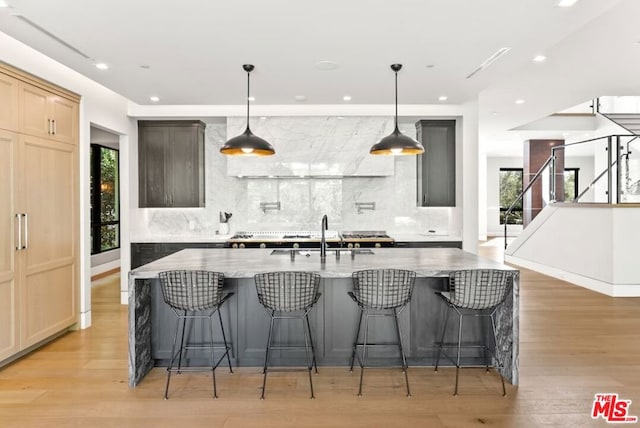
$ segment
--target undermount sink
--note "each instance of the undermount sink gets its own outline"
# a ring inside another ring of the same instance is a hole
[[[298,249],[293,248],[289,249],[273,249],[270,255],[291,255],[295,256],[298,255],[303,256],[310,257],[312,253],[320,253],[320,249]],[[365,248],[352,249],[348,248],[327,248],[327,254],[347,253],[355,255],[356,254],[375,254],[371,249]]]

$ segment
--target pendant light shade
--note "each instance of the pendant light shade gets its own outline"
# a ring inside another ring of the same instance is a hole
[[[394,131],[389,135],[383,138],[377,143],[370,148],[370,153],[374,155],[414,155],[424,153],[424,147],[417,141],[401,133],[398,127],[398,115],[397,82],[397,76],[402,67],[402,64],[392,64],[391,67],[395,74],[395,122]]]
[[[250,73],[255,67],[250,64],[244,64],[243,68],[247,73],[247,126],[245,130],[242,134],[228,140],[220,150],[222,154],[230,155],[251,156],[267,156],[275,154],[273,146],[265,140],[252,133],[249,126],[249,121]]]

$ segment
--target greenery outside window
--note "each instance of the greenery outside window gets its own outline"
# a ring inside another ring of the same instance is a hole
[[[119,248],[120,244],[119,182],[119,150],[91,143],[91,180],[90,184],[91,198],[91,255]]]
[[[499,173],[500,175],[499,179],[500,211],[500,224],[504,224],[504,217],[507,210],[520,194],[523,189],[523,168],[501,168]],[[509,215],[508,224],[522,224],[523,215],[522,200],[520,200]]]
[[[571,202],[578,197],[578,193],[579,185],[578,180],[579,172],[579,168],[565,168],[564,175],[564,202]]]

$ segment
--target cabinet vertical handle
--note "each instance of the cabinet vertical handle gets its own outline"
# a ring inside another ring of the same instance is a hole
[[[24,247],[23,245],[22,249],[27,249],[28,247],[28,217],[26,213],[21,214],[24,218]]]
[[[53,119],[51,120],[52,124],[52,130],[53,128],[52,134],[55,135],[57,130],[56,122],[55,119]]]
[[[17,244],[15,248],[18,251],[22,249],[22,229],[21,214],[15,214],[15,218],[17,219],[17,234],[16,232],[17,238]]]
[[[48,134],[52,134],[52,121],[49,117],[49,119],[47,119],[48,123]]]

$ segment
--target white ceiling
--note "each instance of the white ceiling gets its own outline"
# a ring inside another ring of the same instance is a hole
[[[557,0],[327,0],[311,2],[298,0],[187,0],[169,2],[162,0],[5,0],[12,7],[0,10],[0,30],[139,104],[153,104],[148,97],[158,95],[164,105],[229,105],[245,103],[246,77],[240,65],[254,63],[251,92],[259,105],[301,104],[344,104],[343,95],[351,95],[350,104],[393,104],[393,74],[388,65],[397,62],[405,65],[399,76],[399,103],[404,104],[461,104],[478,100],[482,134],[491,135],[584,101],[582,80],[593,76],[580,70],[570,77],[553,72],[586,61],[598,62],[599,54],[619,47],[605,44],[583,45],[579,42],[593,36],[589,28],[608,19],[621,5],[639,12],[637,0],[582,0],[573,8],[557,8]],[[579,84],[573,96],[560,97],[552,107],[534,101],[544,93],[531,77],[547,73]],[[501,47],[512,48],[503,57],[471,78],[465,78]],[[626,29],[624,44],[640,56],[640,30]],[[88,59],[29,25],[15,15],[20,15],[87,55]],[[637,69],[616,79],[619,91],[637,83]],[[593,57],[558,55],[573,42],[575,50],[588,49]],[[614,33],[625,27],[638,28],[637,13],[609,30]],[[333,70],[318,70],[318,61],[335,61],[339,66]],[[550,57],[545,64],[534,64],[531,59],[539,53]],[[110,65],[106,72],[95,68],[96,61]],[[514,99],[529,96],[524,105],[515,107]],[[296,95],[306,96],[306,102],[294,101]],[[449,98],[444,103],[437,99],[444,94]],[[640,63],[637,57],[631,65]]]

